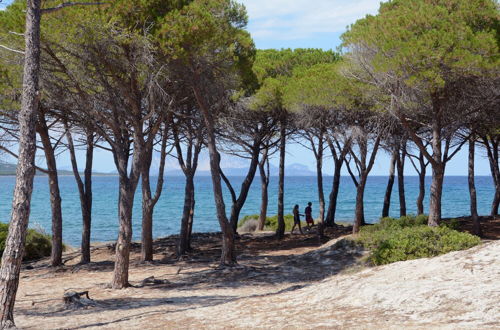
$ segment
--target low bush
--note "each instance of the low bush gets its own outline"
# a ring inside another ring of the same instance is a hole
[[[277,215],[272,217],[267,217],[265,223],[264,230],[269,231],[273,231],[277,230],[278,224],[278,220]],[[285,230],[289,232],[292,228],[294,223],[293,216],[294,215],[289,214],[284,216],[285,224]],[[244,226],[244,224],[250,220],[258,220],[259,216],[260,215],[248,215],[244,217],[238,222],[238,227],[240,227]],[[305,223],[305,222],[301,223],[304,227]]]
[[[27,261],[39,259],[45,257],[50,256],[51,252],[51,237],[48,235],[34,229],[28,229],[25,245],[25,250],[23,260]],[[8,224],[0,223],[0,255],[4,255],[3,254],[5,247],[8,230]]]
[[[477,237],[466,233],[459,232],[446,225],[435,228],[428,227],[426,218],[422,216],[418,217],[408,216],[399,219],[385,218],[378,224],[363,227],[357,239],[366,248],[371,249],[370,262],[376,265],[386,264],[401,261],[436,256],[454,251],[467,249],[479,244],[481,240]]]

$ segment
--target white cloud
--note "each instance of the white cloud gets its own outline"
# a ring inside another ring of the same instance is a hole
[[[380,0],[239,0],[246,6],[250,19],[249,30],[255,38],[260,38],[280,40],[289,40],[309,38],[319,33],[325,33],[338,34],[344,31],[347,26],[368,14],[373,14],[377,12],[380,4]]]

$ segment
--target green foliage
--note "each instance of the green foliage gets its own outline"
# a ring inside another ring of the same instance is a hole
[[[267,217],[266,220],[264,230],[269,231],[274,231],[277,229],[278,225],[278,219],[277,215],[272,217]],[[294,223],[293,215],[289,214],[284,216],[285,224],[285,230],[289,232],[292,228]],[[257,220],[259,217],[259,215],[248,215],[244,217],[238,222],[238,227],[240,227],[244,225],[246,221],[253,220]],[[304,221],[303,224],[305,225]]]
[[[25,245],[25,250],[23,260],[27,261],[32,260],[36,260],[45,257],[50,256],[51,252],[51,240],[50,236],[34,229],[28,229]],[[8,232],[8,224],[0,223],[0,255],[2,255],[5,248],[5,245]]]
[[[393,78],[401,78],[410,86],[419,86],[432,94],[444,88],[447,81],[453,81],[460,77],[482,75],[490,69],[498,73],[499,59],[499,14],[497,0],[394,0],[382,4],[378,15],[367,17],[355,23],[343,36],[343,45],[350,51],[354,51],[360,46],[377,51],[370,58],[375,71],[389,73]]]
[[[184,66],[188,67],[191,72],[200,76],[210,74],[212,80],[217,81],[227,80],[233,73],[233,79],[242,81],[244,87],[254,85],[254,76],[251,70],[255,55],[255,46],[249,33],[244,29],[248,21],[245,7],[232,0],[195,0],[180,9],[173,10],[163,17],[161,21],[161,27],[157,33],[159,41],[166,55],[172,59],[178,61]]]
[[[459,232],[446,226],[442,226],[437,228],[432,228],[425,225],[427,221],[427,217],[423,216],[407,216],[399,219],[385,218],[378,224],[363,227],[357,239],[363,246],[371,250],[370,261],[376,265],[380,265],[400,261],[436,256],[453,251],[467,249],[479,244],[481,240],[477,237],[466,233]]]

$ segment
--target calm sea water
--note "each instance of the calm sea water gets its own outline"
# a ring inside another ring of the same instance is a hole
[[[112,241],[116,239],[118,226],[117,213],[118,177],[93,177],[93,209],[92,242]],[[155,209],[154,218],[154,236],[161,237],[179,233],[184,194],[184,179],[180,177],[166,177],[163,194]],[[63,239],[68,245],[79,246],[81,237],[81,215],[78,191],[73,176],[59,177],[63,208]],[[210,177],[196,177],[196,202],[194,232],[210,232],[219,230],[212,193]],[[443,217],[455,217],[469,214],[469,199],[467,177],[446,177],[443,198]],[[287,177],[285,188],[285,212],[291,213],[293,205],[297,203],[303,209],[308,201],[313,202],[313,213],[318,214],[316,177]],[[36,177],[33,195],[30,226],[40,226],[50,233],[51,217],[48,182],[46,177]],[[380,215],[387,181],[387,177],[370,177],[365,191],[365,214],[368,222],[376,222]],[[342,177],[337,212],[337,220],[349,221],[353,219],[356,192],[350,177]],[[0,177],[0,221],[7,222],[10,216],[12,194],[15,177]],[[477,177],[478,205],[480,214],[488,214],[493,192],[493,183],[491,177]],[[255,214],[260,211],[260,179],[256,178],[240,216]],[[418,193],[418,177],[405,177],[407,208],[410,213],[416,213],[415,201]],[[133,240],[140,240],[141,221],[140,192],[136,196],[133,217]],[[271,178],[269,193],[269,215],[275,215],[277,211],[277,178]],[[395,183],[391,207],[391,215],[395,216],[399,215],[397,188]],[[324,177],[326,198],[331,190],[332,178]],[[239,186],[243,178],[233,176],[234,187]],[[226,209],[230,212],[230,197],[226,190]],[[428,190],[425,202],[426,211],[428,206]],[[427,178],[427,190],[431,179]]]

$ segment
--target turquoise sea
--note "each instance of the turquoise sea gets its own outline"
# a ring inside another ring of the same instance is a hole
[[[118,177],[95,176],[93,180],[93,210],[92,241],[97,242],[112,241],[116,239],[118,226],[117,213]],[[178,233],[184,198],[184,177],[166,177],[163,194],[156,207],[154,215],[154,236],[161,237]],[[78,191],[73,176],[62,176],[60,180],[63,208],[63,240],[73,246],[79,246],[81,237],[81,215]],[[213,199],[210,177],[196,177],[196,202],[194,232],[211,232],[219,230]],[[443,217],[457,217],[469,214],[469,199],[467,177],[448,176],[445,180],[443,200]],[[318,211],[316,177],[287,177],[285,188],[285,211],[290,214],[295,203],[303,209],[308,201],[313,202],[313,211],[317,217]],[[30,226],[40,226],[50,234],[51,219],[49,193],[47,177],[39,176],[35,179]],[[380,216],[387,181],[386,177],[374,176],[369,178],[365,194],[365,215],[368,222],[376,222]],[[342,177],[336,219],[349,221],[353,218],[356,192],[350,177]],[[0,221],[6,222],[10,219],[11,201],[15,177],[0,177]],[[493,183],[491,177],[477,177],[478,205],[480,214],[488,214],[493,193]],[[259,213],[260,207],[260,179],[256,177],[241,216]],[[408,211],[415,213],[416,209],[415,202],[418,192],[418,177],[405,177],[405,185]],[[133,229],[134,240],[140,240],[141,220],[141,199],[139,186],[134,206]],[[277,211],[277,178],[272,177],[269,190],[269,215],[275,215]],[[397,182],[394,187],[391,209],[391,215],[395,216],[399,215],[397,188]],[[326,198],[330,192],[332,178],[324,177]],[[230,197],[226,190],[226,210],[230,212]],[[231,177],[237,188],[244,178]],[[431,179],[427,178],[427,190]],[[428,191],[425,202],[428,206]]]

